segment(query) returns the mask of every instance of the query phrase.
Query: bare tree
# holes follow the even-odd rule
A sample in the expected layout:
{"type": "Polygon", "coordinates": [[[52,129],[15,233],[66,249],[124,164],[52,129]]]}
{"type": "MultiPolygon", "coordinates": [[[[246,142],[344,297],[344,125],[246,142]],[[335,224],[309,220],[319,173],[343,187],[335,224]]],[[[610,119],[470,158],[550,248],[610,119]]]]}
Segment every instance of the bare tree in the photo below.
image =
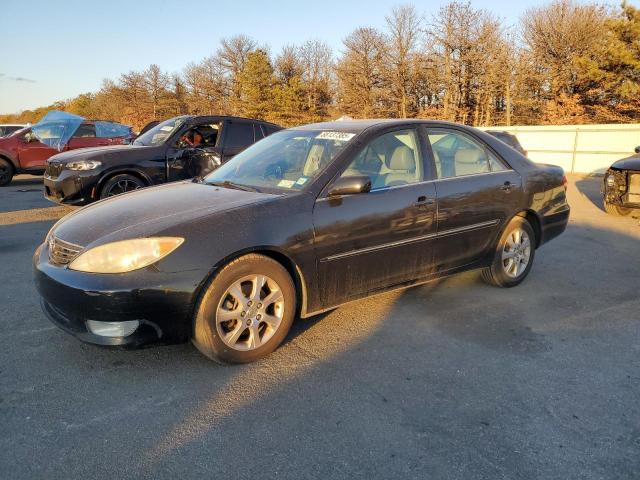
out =
{"type": "Polygon", "coordinates": [[[385,36],[373,28],[358,28],[342,41],[346,50],[337,64],[336,69],[338,80],[338,103],[343,112],[355,117],[372,117],[381,116],[387,113],[384,100],[384,93],[385,83],[383,62],[385,57],[385,36]]]}
{"type": "Polygon", "coordinates": [[[223,39],[217,53],[220,65],[224,70],[228,78],[228,84],[231,90],[229,94],[232,106],[236,105],[240,100],[241,95],[240,84],[238,78],[239,73],[243,70],[247,61],[249,54],[257,48],[257,42],[245,34],[240,34],[227,39],[223,39]]]}
{"type": "Polygon", "coordinates": [[[327,109],[332,100],[331,90],[331,79],[333,68],[333,54],[329,45],[319,40],[311,40],[306,42],[301,46],[300,51],[302,63],[302,79],[305,84],[307,92],[307,108],[312,120],[316,120],[324,118],[327,114],[327,109]]]}
{"type": "Polygon", "coordinates": [[[574,60],[595,50],[605,37],[605,21],[607,14],[605,8],[595,4],[578,4],[572,0],[555,0],[546,6],[527,9],[521,20],[521,28],[524,45],[531,54],[531,59],[544,69],[545,87],[551,96],[556,96],[563,92],[570,95],[576,93],[577,66],[574,60]]]}
{"type": "Polygon", "coordinates": [[[146,89],[150,97],[152,106],[152,113],[153,119],[158,118],[158,110],[161,103],[168,97],[168,93],[167,89],[169,84],[169,76],[165,73],[163,73],[158,65],[152,64],[143,74],[146,89]]]}
{"type": "Polygon", "coordinates": [[[402,118],[406,118],[410,113],[414,114],[417,109],[417,105],[410,105],[409,100],[412,95],[411,88],[414,81],[415,72],[414,68],[416,51],[419,44],[421,32],[420,26],[421,22],[421,16],[413,6],[408,4],[392,8],[392,13],[385,18],[389,35],[389,44],[386,53],[386,62],[388,66],[388,82],[391,90],[392,98],[398,105],[398,115],[402,118]]]}

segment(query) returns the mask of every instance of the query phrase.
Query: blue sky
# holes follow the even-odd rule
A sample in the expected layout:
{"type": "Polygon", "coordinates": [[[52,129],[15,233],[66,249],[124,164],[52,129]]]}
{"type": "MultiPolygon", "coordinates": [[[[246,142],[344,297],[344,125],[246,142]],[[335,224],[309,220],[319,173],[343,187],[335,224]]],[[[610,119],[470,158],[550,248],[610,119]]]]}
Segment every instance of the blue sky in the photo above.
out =
{"type": "MultiPolygon", "coordinates": [[[[341,41],[350,31],[359,26],[383,27],[385,16],[397,2],[379,0],[257,1],[228,0],[179,2],[162,0],[142,1],[107,0],[102,2],[70,0],[33,0],[29,1],[3,0],[0,10],[3,18],[2,45],[0,49],[0,113],[9,113],[48,104],[56,100],[70,98],[80,93],[97,90],[104,78],[117,78],[121,73],[131,70],[142,70],[153,62],[170,72],[181,70],[189,62],[199,60],[215,52],[221,38],[244,32],[269,47],[276,53],[284,44],[297,43],[314,38],[325,40],[337,50],[341,49],[341,41]]],[[[545,2],[528,0],[472,1],[474,7],[488,9],[511,25],[515,23],[527,7],[539,5],[545,2]]],[[[427,16],[437,11],[447,1],[413,1],[414,5],[427,16]]]]}

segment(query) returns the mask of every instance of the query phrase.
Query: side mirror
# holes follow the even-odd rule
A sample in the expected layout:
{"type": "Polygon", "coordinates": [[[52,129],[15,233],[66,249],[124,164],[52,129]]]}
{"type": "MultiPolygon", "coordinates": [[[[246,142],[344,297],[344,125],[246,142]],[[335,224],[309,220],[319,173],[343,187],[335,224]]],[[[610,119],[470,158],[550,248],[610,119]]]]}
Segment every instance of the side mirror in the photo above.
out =
{"type": "Polygon", "coordinates": [[[635,147],[634,151],[636,152],[634,153],[640,153],[640,146],[636,146],[638,147],[635,147]]]}
{"type": "Polygon", "coordinates": [[[348,176],[344,177],[340,177],[330,188],[327,195],[330,197],[363,193],[367,193],[371,190],[372,186],[371,178],[368,176],[348,176]]]}

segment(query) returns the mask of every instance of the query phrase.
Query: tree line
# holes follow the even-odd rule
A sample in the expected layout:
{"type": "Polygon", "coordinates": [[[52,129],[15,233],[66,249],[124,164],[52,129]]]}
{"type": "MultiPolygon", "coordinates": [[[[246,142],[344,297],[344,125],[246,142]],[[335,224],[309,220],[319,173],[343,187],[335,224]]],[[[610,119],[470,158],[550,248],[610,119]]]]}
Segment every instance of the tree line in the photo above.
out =
{"type": "Polygon", "coordinates": [[[155,64],[142,71],[132,71],[104,81],[100,90],[20,114],[0,116],[0,121],[36,122],[48,109],[60,109],[91,118],[115,120],[139,129],[149,121],[184,114],[230,114],[263,119],[288,126],[340,117],[367,118],[373,117],[442,119],[473,125],[624,123],[640,121],[640,10],[626,3],[616,8],[596,3],[581,4],[571,0],[554,0],[546,5],[527,9],[516,26],[509,26],[491,11],[477,9],[467,2],[453,1],[430,13],[421,12],[411,4],[396,6],[385,17],[385,28],[358,27],[344,38],[342,48],[336,53],[324,40],[310,40],[298,45],[287,45],[275,54],[248,36],[242,34],[222,40],[214,55],[189,64],[179,73],[167,73],[155,64]]]}

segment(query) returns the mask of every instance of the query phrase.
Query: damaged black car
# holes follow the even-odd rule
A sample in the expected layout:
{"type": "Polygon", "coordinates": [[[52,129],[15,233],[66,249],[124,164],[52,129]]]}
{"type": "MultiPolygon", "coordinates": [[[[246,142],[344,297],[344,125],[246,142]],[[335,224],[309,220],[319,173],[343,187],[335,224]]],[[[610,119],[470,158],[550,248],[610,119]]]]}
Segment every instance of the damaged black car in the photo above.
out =
{"type": "Polygon", "coordinates": [[[94,201],[132,191],[144,187],[206,175],[249,146],[281,128],[274,124],[257,120],[223,116],[179,116],[157,124],[141,135],[130,145],[88,148],[61,153],[52,157],[47,161],[44,180],[44,196],[53,202],[72,205],[85,205],[94,201]]]}
{"type": "Polygon", "coordinates": [[[636,147],[634,155],[617,161],[610,166],[604,177],[602,190],[604,207],[606,212],[612,215],[621,216],[629,215],[636,209],[640,209],[640,147],[636,147]]]}

